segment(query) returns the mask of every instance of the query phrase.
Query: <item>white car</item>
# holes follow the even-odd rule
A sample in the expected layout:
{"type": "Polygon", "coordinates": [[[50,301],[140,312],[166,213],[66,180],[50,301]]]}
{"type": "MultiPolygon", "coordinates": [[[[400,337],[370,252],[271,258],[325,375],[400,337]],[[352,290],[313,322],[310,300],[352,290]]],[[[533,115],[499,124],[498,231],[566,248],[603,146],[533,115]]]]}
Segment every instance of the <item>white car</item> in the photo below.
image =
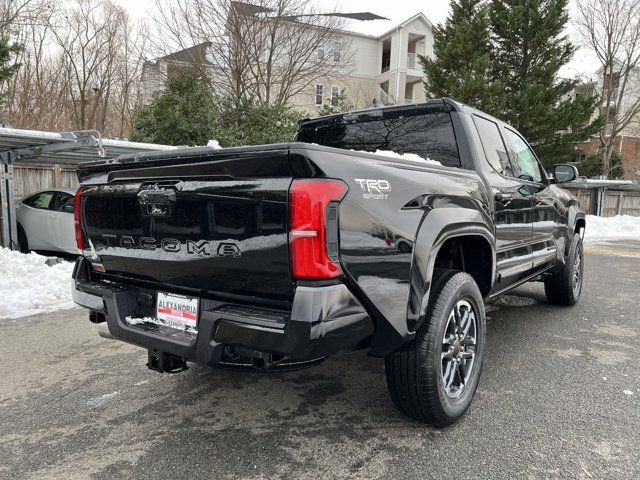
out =
{"type": "Polygon", "coordinates": [[[18,202],[16,206],[16,215],[18,226],[18,242],[21,251],[38,250],[58,251],[73,254],[78,254],[75,236],[74,221],[74,207],[75,189],[54,188],[31,194],[18,202]]]}

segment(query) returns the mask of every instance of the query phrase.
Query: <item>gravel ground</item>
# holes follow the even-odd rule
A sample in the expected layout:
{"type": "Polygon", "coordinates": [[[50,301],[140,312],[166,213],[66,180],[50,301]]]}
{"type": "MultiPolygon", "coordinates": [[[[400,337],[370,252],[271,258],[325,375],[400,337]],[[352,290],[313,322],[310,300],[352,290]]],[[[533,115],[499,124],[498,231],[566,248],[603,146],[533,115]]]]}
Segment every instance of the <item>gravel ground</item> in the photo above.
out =
{"type": "Polygon", "coordinates": [[[133,346],[100,338],[82,309],[0,322],[0,354],[4,366],[0,382],[0,478],[295,478],[440,478],[451,475],[460,478],[640,478],[640,293],[640,243],[631,242],[587,247],[586,284],[580,304],[571,309],[547,305],[541,283],[527,285],[498,301],[488,312],[488,346],[481,383],[473,405],[462,420],[448,429],[435,430],[409,420],[395,410],[386,392],[383,361],[357,353],[338,356],[310,369],[287,373],[260,374],[194,366],[179,375],[160,375],[145,368],[146,351],[133,346]]]}

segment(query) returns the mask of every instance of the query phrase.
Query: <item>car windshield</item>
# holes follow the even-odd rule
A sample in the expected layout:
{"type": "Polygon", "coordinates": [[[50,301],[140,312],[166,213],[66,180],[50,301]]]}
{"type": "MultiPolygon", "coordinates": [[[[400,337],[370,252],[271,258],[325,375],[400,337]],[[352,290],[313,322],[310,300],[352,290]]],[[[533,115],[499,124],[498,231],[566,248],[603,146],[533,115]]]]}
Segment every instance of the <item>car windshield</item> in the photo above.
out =
{"type": "Polygon", "coordinates": [[[427,106],[402,109],[381,109],[303,122],[298,132],[297,141],[356,151],[392,151],[399,154],[412,153],[426,159],[435,160],[446,166],[460,167],[460,161],[450,115],[442,106],[427,106]]]}

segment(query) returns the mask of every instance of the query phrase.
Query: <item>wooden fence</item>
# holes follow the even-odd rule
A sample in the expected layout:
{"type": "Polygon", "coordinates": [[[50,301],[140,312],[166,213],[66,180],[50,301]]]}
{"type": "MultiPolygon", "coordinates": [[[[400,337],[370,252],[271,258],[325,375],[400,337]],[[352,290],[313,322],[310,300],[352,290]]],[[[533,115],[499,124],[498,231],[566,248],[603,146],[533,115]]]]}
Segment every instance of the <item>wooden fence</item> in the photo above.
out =
{"type": "Polygon", "coordinates": [[[15,198],[19,199],[34,192],[51,188],[77,188],[78,184],[74,166],[43,164],[19,164],[14,166],[14,190],[15,198]]]}
{"type": "Polygon", "coordinates": [[[604,217],[611,217],[617,215],[627,215],[640,217],[640,187],[627,187],[587,188],[583,186],[578,187],[563,185],[563,187],[571,191],[578,199],[582,208],[588,213],[593,214],[599,214],[604,217]]]}

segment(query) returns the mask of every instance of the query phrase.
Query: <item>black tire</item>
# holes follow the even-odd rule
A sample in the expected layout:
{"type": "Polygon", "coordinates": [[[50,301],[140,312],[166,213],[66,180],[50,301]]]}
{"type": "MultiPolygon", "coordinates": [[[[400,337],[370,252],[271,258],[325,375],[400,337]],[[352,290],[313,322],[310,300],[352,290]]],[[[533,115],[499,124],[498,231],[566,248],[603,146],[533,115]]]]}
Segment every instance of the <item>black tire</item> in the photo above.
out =
{"type": "Polygon", "coordinates": [[[548,275],[544,277],[545,294],[549,303],[562,306],[572,306],[577,303],[581,295],[583,278],[584,264],[583,242],[579,234],[576,233],[573,237],[565,264],[558,272],[548,275]]]}
{"type": "MultiPolygon", "coordinates": [[[[434,274],[426,317],[416,333],[414,340],[400,350],[388,356],[385,360],[386,379],[391,398],[396,407],[411,418],[439,427],[444,427],[452,424],[461,418],[470,405],[478,385],[484,354],[485,332],[485,316],[483,298],[473,278],[468,274],[452,270],[436,270],[434,274]],[[469,367],[470,371],[456,398],[452,397],[443,377],[445,372],[445,356],[460,348],[454,355],[469,353],[471,346],[461,346],[461,340],[456,347],[444,342],[445,334],[451,326],[450,321],[454,308],[465,302],[473,308],[475,328],[474,360],[470,365],[466,363],[464,368],[469,367]]],[[[454,327],[459,323],[455,316],[454,327]]],[[[457,375],[454,370],[453,379],[457,375]]],[[[463,381],[459,373],[458,379],[463,381]]],[[[467,321],[471,321],[467,315],[467,321]]],[[[459,371],[463,371],[462,365],[459,371]]]]}
{"type": "Polygon", "coordinates": [[[411,252],[411,246],[408,244],[404,242],[400,242],[398,246],[398,250],[402,253],[407,253],[411,252]]]}
{"type": "Polygon", "coordinates": [[[29,253],[28,240],[25,232],[22,226],[18,224],[18,233],[17,237],[18,241],[18,247],[20,252],[23,253],[29,253]]]}

